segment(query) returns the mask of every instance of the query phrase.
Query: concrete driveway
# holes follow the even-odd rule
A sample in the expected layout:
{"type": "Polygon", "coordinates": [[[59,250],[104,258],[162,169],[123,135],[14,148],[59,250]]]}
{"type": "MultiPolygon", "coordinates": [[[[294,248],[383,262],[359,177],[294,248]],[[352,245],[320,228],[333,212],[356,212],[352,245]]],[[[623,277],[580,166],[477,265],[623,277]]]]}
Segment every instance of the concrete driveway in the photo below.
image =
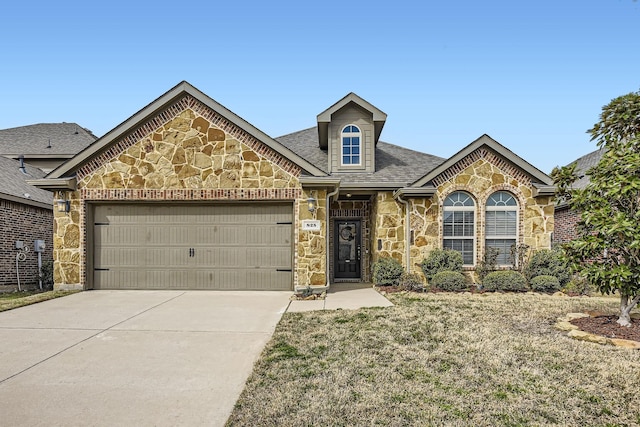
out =
{"type": "Polygon", "coordinates": [[[224,425],[260,353],[289,303],[290,292],[107,291],[89,291],[18,309],[0,313],[0,425],[126,426],[224,425]]]}

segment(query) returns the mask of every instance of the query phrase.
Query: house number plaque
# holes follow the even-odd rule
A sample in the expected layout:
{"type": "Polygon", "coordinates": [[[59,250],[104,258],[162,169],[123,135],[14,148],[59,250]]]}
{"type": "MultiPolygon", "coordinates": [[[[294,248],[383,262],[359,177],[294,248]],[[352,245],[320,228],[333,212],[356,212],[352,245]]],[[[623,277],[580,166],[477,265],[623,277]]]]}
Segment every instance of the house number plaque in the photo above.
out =
{"type": "Polygon", "coordinates": [[[301,225],[301,229],[304,231],[320,231],[321,229],[321,225],[319,220],[303,220],[301,225]]]}

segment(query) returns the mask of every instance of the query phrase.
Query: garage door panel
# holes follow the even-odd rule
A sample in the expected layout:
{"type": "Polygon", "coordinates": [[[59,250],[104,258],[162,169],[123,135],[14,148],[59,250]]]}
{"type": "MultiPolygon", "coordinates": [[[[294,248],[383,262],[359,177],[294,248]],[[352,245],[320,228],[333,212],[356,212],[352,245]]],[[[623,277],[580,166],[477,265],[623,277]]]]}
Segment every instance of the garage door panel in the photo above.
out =
{"type": "Polygon", "coordinates": [[[292,282],[292,204],[237,203],[209,205],[147,205],[143,204],[97,205],[94,210],[94,283],[96,289],[257,289],[290,290],[292,282]]]}

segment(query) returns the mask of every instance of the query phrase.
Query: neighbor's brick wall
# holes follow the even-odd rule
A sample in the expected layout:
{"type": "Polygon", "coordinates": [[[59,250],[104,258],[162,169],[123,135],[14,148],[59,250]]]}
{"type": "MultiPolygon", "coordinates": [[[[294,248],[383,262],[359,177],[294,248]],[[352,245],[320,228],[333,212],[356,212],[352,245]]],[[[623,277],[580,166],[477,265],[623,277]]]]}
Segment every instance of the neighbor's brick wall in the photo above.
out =
{"type": "Polygon", "coordinates": [[[576,230],[577,224],[580,219],[580,212],[565,207],[555,211],[555,227],[553,237],[553,244],[559,244],[566,243],[577,238],[577,234],[576,230]]]}
{"type": "Polygon", "coordinates": [[[15,242],[21,240],[29,249],[26,260],[19,262],[19,270],[21,286],[32,288],[38,286],[38,256],[34,250],[34,240],[39,239],[45,241],[46,249],[42,256],[42,262],[52,259],[52,247],[53,213],[51,209],[46,209],[22,204],[6,200],[0,200],[0,286],[17,286],[16,263],[16,255],[15,242]]]}

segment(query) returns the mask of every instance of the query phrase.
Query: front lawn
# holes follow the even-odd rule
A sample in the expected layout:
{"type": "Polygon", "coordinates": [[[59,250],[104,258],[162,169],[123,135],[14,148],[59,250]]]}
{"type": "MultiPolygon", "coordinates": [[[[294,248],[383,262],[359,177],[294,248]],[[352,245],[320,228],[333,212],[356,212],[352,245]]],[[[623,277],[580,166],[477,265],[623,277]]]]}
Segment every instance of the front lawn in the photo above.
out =
{"type": "Polygon", "coordinates": [[[229,420],[227,425],[258,426],[419,426],[442,425],[465,426],[538,426],[542,425],[585,426],[640,426],[640,352],[573,340],[553,328],[556,318],[570,312],[590,310],[615,311],[619,302],[616,298],[586,297],[567,298],[528,294],[430,294],[393,294],[388,297],[397,305],[387,308],[297,313],[286,313],[260,358],[229,420]]]}
{"type": "Polygon", "coordinates": [[[78,291],[49,291],[45,292],[21,291],[23,292],[0,293],[0,312],[36,303],[64,296],[77,292],[78,291]]]}

